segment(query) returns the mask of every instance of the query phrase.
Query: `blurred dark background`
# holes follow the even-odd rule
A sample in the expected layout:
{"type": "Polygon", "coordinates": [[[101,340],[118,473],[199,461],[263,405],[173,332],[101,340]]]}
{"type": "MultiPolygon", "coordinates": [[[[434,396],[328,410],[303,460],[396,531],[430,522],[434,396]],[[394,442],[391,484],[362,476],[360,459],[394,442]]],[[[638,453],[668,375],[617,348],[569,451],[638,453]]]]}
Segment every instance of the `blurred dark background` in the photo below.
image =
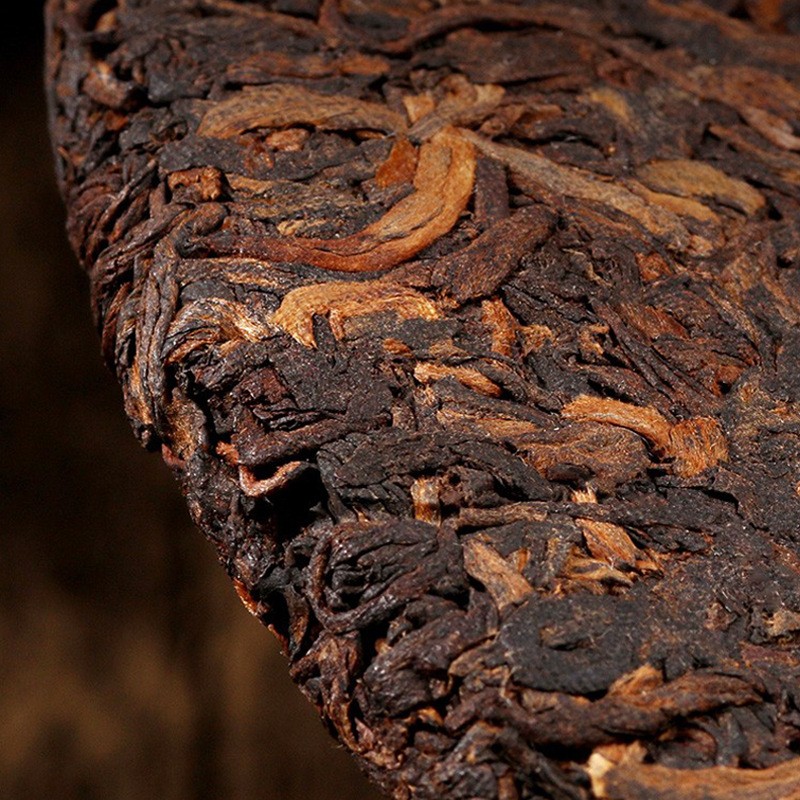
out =
{"type": "Polygon", "coordinates": [[[114,380],[102,364],[88,308],[87,285],[64,241],[62,210],[52,172],[42,86],[41,3],[27,0],[14,5],[17,22],[3,25],[0,54],[0,797],[4,800],[295,800],[364,800],[377,798],[348,758],[326,734],[311,707],[288,680],[285,663],[272,638],[242,607],[209,546],[190,523],[177,489],[158,457],[141,452],[128,427],[114,380]]]}

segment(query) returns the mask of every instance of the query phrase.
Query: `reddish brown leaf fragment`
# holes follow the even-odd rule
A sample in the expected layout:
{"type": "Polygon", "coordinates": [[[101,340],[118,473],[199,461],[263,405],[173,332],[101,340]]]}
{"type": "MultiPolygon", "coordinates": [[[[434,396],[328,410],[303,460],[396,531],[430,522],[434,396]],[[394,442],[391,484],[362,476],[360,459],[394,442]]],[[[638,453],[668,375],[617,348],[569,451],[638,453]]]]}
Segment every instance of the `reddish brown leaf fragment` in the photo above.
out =
{"type": "Polygon", "coordinates": [[[498,222],[477,238],[466,248],[440,260],[433,274],[434,281],[459,302],[491,295],[518,265],[523,255],[532,254],[551,232],[555,221],[554,216],[543,206],[534,206],[520,210],[510,217],[498,222]]]}
{"type": "Polygon", "coordinates": [[[217,254],[233,254],[271,261],[308,263],[331,271],[348,272],[366,272],[385,271],[409,259],[449,231],[455,224],[466,207],[472,193],[475,169],[475,156],[473,146],[453,129],[443,129],[421,146],[414,179],[414,192],[398,202],[381,218],[358,233],[339,239],[324,240],[316,239],[239,236],[230,245],[220,238],[207,240],[206,246],[217,254]]]}
{"type": "Polygon", "coordinates": [[[413,182],[417,161],[417,149],[404,137],[400,137],[394,145],[387,160],[380,166],[375,176],[376,183],[382,188],[398,184],[413,182]]]}

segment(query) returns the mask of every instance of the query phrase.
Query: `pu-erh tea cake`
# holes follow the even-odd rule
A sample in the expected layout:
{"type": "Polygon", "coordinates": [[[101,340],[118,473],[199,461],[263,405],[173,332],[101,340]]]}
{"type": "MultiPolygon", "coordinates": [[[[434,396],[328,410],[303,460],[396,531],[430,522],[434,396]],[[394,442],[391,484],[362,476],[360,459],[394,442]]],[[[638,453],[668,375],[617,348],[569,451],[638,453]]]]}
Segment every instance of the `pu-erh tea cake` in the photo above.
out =
{"type": "Polygon", "coordinates": [[[53,140],[72,244],[89,277],[103,352],[121,382],[127,414],[142,444],[161,452],[179,480],[194,521],[214,545],[245,606],[278,635],[294,679],[334,734],[388,796],[402,800],[777,800],[800,797],[800,6],[792,0],[518,0],[49,0],[47,75],[53,140]]]}

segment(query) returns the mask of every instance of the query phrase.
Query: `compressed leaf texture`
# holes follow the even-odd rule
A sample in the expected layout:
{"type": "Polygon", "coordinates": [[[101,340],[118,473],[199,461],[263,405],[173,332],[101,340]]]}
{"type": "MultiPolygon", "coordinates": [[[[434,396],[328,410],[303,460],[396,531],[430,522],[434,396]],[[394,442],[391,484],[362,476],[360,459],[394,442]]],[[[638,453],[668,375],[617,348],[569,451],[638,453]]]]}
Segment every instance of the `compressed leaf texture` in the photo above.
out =
{"type": "Polygon", "coordinates": [[[47,73],[53,138],[72,244],[90,278],[103,351],[123,387],[126,411],[141,442],[160,451],[180,482],[194,520],[214,544],[245,605],[280,637],[293,677],[337,737],[388,795],[401,799],[707,800],[800,798],[800,551],[800,8],[782,0],[491,2],[419,0],[49,0],[47,73]]]}

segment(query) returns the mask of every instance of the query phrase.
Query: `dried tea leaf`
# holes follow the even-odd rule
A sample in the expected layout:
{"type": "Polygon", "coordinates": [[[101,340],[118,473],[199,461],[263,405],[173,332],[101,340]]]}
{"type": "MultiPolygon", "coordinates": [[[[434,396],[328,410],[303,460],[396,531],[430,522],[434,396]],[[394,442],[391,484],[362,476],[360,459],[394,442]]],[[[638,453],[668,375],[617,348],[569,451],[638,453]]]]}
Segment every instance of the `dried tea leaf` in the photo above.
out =
{"type": "Polygon", "coordinates": [[[464,547],[464,561],[466,572],[485,586],[498,608],[502,610],[508,606],[521,603],[533,590],[527,580],[518,572],[490,546],[474,538],[466,541],[464,547]]]}
{"type": "Polygon", "coordinates": [[[563,408],[563,414],[568,417],[616,425],[634,431],[647,439],[660,457],[673,460],[672,468],[676,474],[685,477],[692,477],[716,465],[728,457],[727,443],[718,421],[708,417],[700,417],[671,424],[656,409],[639,407],[613,400],[581,396],[563,408]]]}
{"type": "Polygon", "coordinates": [[[368,774],[395,800],[561,800],[798,797],[796,678],[800,669],[800,382],[800,154],[800,31],[789,0],[491,2],[408,0],[305,0],[101,3],[49,0],[48,85],[59,178],[67,200],[70,239],[89,274],[104,353],[120,378],[134,431],[177,473],[195,519],[213,542],[245,605],[278,635],[293,677],[368,774]]]}
{"type": "Polygon", "coordinates": [[[590,758],[588,770],[592,780],[592,787],[596,797],[612,800],[793,800],[800,796],[800,759],[790,761],[762,770],[756,770],[723,766],[694,770],[684,770],[657,765],[640,763],[634,758],[626,758],[618,766],[597,752],[590,758]]]}
{"type": "Polygon", "coordinates": [[[630,429],[644,437],[657,449],[662,451],[668,448],[672,426],[656,408],[641,407],[615,400],[586,396],[580,396],[566,406],[561,412],[567,417],[606,423],[630,429]]]}
{"type": "Polygon", "coordinates": [[[265,87],[248,88],[226,100],[212,103],[203,116],[197,131],[198,136],[221,138],[231,138],[248,131],[263,128],[285,128],[300,124],[313,126],[322,130],[347,130],[370,129],[388,132],[402,132],[407,127],[404,117],[382,105],[342,95],[331,95],[312,91],[299,86],[277,84],[265,87]]]}
{"type": "Polygon", "coordinates": [[[414,376],[421,383],[426,383],[452,377],[463,385],[473,390],[487,395],[496,397],[502,394],[501,388],[477,369],[466,367],[452,367],[440,364],[421,362],[414,368],[414,376]]]}
{"type": "Polygon", "coordinates": [[[388,158],[378,169],[375,176],[375,181],[382,189],[393,185],[412,182],[415,174],[417,163],[417,151],[407,138],[401,137],[395,142],[388,158]]]}
{"type": "Polygon", "coordinates": [[[412,289],[396,284],[374,281],[361,283],[333,282],[303,286],[287,293],[277,311],[272,315],[271,322],[286,332],[306,347],[317,347],[314,332],[314,315],[326,316],[336,338],[341,339],[346,335],[346,323],[351,318],[390,310],[401,319],[438,319],[441,315],[439,309],[423,295],[412,289]]]}
{"type": "Polygon", "coordinates": [[[236,236],[234,241],[222,237],[206,240],[205,246],[218,255],[235,254],[269,261],[300,262],[339,272],[364,272],[385,271],[409,259],[449,231],[455,224],[466,207],[472,193],[475,171],[475,158],[473,146],[453,129],[443,129],[421,146],[414,181],[414,192],[398,202],[381,218],[357,233],[340,239],[323,240],[286,237],[278,239],[268,237],[236,236]]]}
{"type": "Polygon", "coordinates": [[[765,206],[765,200],[762,194],[743,181],[731,178],[716,168],[703,162],[678,159],[667,161],[653,161],[638,169],[638,176],[647,183],[660,190],[683,196],[696,197],[711,197],[725,205],[731,205],[748,215],[755,214],[765,206]]]}
{"type": "Polygon", "coordinates": [[[617,183],[605,180],[597,175],[571,167],[566,167],[537,154],[489,141],[471,132],[467,132],[463,135],[483,153],[502,162],[511,170],[540,187],[547,197],[566,196],[594,202],[625,214],[633,218],[652,234],[664,240],[672,249],[686,249],[690,243],[689,233],[677,215],[661,207],[649,204],[632,192],[617,183]]]}
{"type": "Polygon", "coordinates": [[[536,247],[545,240],[552,229],[555,217],[541,205],[523,209],[492,226],[467,247],[440,260],[433,273],[434,281],[448,291],[459,302],[491,295],[518,266],[522,257],[535,251],[536,247]]]}

